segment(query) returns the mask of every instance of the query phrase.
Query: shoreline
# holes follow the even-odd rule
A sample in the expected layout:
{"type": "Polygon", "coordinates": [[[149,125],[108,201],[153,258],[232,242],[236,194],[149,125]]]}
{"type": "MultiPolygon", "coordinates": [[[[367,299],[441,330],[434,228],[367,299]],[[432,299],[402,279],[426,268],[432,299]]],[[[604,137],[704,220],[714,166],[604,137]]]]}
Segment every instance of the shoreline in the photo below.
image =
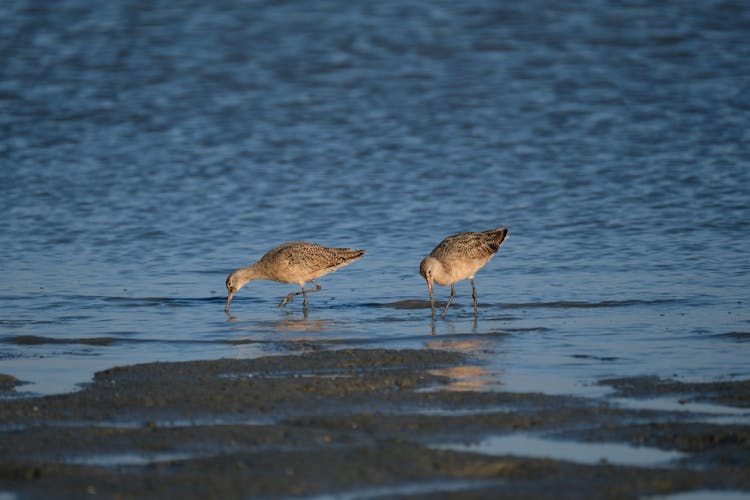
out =
{"type": "Polygon", "coordinates": [[[534,393],[478,392],[443,390],[450,381],[445,368],[460,366],[467,359],[460,353],[432,350],[346,349],[248,359],[147,363],[99,371],[91,382],[75,393],[37,397],[8,397],[17,381],[0,375],[0,470],[0,493],[28,497],[78,497],[93,493],[130,498],[147,496],[226,497],[350,494],[413,495],[455,497],[573,497],[639,497],[700,490],[750,492],[750,429],[744,409],[750,408],[750,381],[722,382],[696,384],[640,377],[603,380],[617,398],[676,397],[681,403],[702,402],[729,405],[745,417],[736,422],[718,423],[692,412],[622,407],[611,400],[534,393]],[[539,457],[532,454],[535,444],[545,448],[539,457]]]}

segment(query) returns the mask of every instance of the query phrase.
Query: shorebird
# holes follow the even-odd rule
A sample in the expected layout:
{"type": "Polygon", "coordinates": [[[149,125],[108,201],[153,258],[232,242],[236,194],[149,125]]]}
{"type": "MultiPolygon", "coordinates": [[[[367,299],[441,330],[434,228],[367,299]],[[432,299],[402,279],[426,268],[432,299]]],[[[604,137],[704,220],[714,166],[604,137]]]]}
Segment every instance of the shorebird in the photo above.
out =
{"type": "Polygon", "coordinates": [[[237,291],[252,280],[257,279],[269,280],[284,283],[298,283],[303,290],[288,294],[278,306],[283,307],[301,293],[303,296],[303,306],[306,310],[308,304],[307,293],[320,291],[322,287],[315,279],[326,275],[363,257],[366,250],[355,250],[347,248],[334,248],[322,246],[318,244],[298,241],[286,243],[269,251],[255,263],[250,266],[235,270],[226,278],[226,286],[228,293],[225,311],[229,311],[230,304],[237,291]],[[315,285],[315,289],[305,289],[305,285],[309,280],[315,285]]]}
{"type": "Polygon", "coordinates": [[[425,279],[428,285],[433,321],[436,317],[433,283],[444,286],[451,285],[450,297],[442,313],[443,319],[456,294],[455,283],[468,278],[471,284],[475,318],[478,314],[477,295],[474,283],[474,277],[477,272],[490,261],[506,238],[509,232],[507,226],[482,232],[467,232],[453,235],[446,238],[437,245],[427,257],[423,259],[420,265],[420,273],[425,279]]]}

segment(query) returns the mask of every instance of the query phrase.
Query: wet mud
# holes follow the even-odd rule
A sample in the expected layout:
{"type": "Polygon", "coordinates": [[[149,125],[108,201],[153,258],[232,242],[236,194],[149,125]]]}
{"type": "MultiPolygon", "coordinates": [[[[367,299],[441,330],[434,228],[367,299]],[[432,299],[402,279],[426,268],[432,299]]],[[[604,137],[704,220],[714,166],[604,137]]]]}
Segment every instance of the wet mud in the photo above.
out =
{"type": "Polygon", "coordinates": [[[4,392],[11,391],[17,386],[22,384],[23,382],[19,380],[12,376],[0,373],[0,396],[4,392]]]}
{"type": "Polygon", "coordinates": [[[750,427],[745,413],[729,423],[715,423],[707,416],[689,412],[631,408],[616,404],[614,398],[642,398],[670,396],[724,404],[736,409],[748,408],[747,381],[691,385],[645,377],[601,381],[613,388],[612,398],[593,399],[528,393],[448,391],[451,370],[468,362],[461,354],[434,350],[344,349],[256,359],[158,363],[113,368],[96,374],[93,381],[76,393],[42,397],[18,397],[15,378],[0,375],[0,493],[12,498],[78,498],[94,494],[110,497],[236,498],[336,494],[353,496],[471,498],[635,498],[698,490],[750,492],[750,427]],[[574,454],[555,456],[555,443],[619,444],[637,453],[654,449],[676,453],[667,461],[622,464],[616,454],[592,462],[574,454]],[[473,446],[495,436],[549,439],[550,455],[534,456],[525,448],[491,450],[473,446]]]}

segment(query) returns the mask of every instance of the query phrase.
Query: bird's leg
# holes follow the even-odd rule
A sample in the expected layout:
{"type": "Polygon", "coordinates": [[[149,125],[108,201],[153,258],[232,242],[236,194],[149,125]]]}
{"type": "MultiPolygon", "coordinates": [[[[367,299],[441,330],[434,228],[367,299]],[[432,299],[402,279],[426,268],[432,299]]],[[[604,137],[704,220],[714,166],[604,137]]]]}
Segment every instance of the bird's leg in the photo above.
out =
{"type": "Polygon", "coordinates": [[[478,309],[477,294],[473,279],[469,279],[472,287],[472,293],[474,308],[474,313],[475,319],[478,315],[478,309]]]}
{"type": "Polygon", "coordinates": [[[310,293],[319,291],[322,289],[321,285],[314,280],[310,280],[315,284],[315,288],[306,290],[302,286],[302,290],[298,292],[294,292],[289,294],[283,299],[279,305],[279,307],[284,307],[285,305],[293,300],[295,296],[302,294],[303,296],[303,308],[307,308],[307,293],[310,292],[310,293]]]}
{"type": "Polygon", "coordinates": [[[314,280],[310,280],[315,286],[315,288],[311,290],[305,290],[304,287],[302,291],[303,295],[303,309],[307,309],[308,304],[307,295],[308,291],[310,293],[321,291],[322,287],[319,283],[314,280]]]}
{"type": "Polygon", "coordinates": [[[443,311],[442,316],[444,318],[446,317],[447,311],[455,296],[456,291],[455,284],[456,283],[452,284],[451,285],[451,291],[449,299],[443,311]]]}
{"type": "Polygon", "coordinates": [[[301,292],[297,292],[295,293],[291,293],[286,296],[279,304],[278,307],[281,308],[285,306],[285,305],[293,300],[295,296],[299,294],[301,292]]]}

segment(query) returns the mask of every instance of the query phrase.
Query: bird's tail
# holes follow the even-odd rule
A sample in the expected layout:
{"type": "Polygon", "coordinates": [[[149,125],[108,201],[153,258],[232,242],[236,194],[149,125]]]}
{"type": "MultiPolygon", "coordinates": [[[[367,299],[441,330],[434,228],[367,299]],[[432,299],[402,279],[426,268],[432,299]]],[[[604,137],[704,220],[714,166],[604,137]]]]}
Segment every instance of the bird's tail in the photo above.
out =
{"type": "Polygon", "coordinates": [[[345,259],[353,261],[361,258],[365,255],[366,251],[366,250],[361,249],[355,250],[350,249],[346,249],[345,255],[345,259]]]}
{"type": "Polygon", "coordinates": [[[506,239],[509,233],[509,227],[501,227],[496,229],[484,232],[489,236],[490,242],[490,246],[494,252],[497,252],[499,248],[506,239]]]}
{"type": "Polygon", "coordinates": [[[336,250],[338,261],[333,267],[338,268],[349,264],[355,261],[361,259],[365,255],[366,251],[362,249],[354,250],[356,249],[342,248],[337,248],[336,250]]]}

